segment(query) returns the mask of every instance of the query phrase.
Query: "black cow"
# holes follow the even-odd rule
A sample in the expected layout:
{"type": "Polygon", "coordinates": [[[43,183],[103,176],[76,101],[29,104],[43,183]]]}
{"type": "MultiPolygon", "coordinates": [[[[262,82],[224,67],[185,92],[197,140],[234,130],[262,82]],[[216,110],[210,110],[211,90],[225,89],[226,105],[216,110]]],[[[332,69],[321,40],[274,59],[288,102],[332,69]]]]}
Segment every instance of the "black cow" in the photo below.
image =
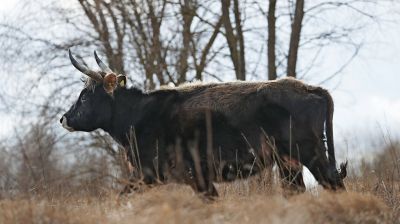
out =
{"type": "Polygon", "coordinates": [[[145,93],[137,88],[126,88],[126,76],[117,75],[102,62],[95,53],[95,59],[103,71],[96,72],[78,63],[69,52],[70,59],[75,68],[89,76],[88,80],[77,101],[60,120],[64,128],[70,131],[84,131],[89,132],[99,128],[107,132],[119,143],[125,147],[129,161],[136,169],[140,169],[144,183],[149,184],[165,181],[170,178],[190,184],[195,191],[212,196],[218,195],[212,182],[219,180],[227,181],[256,174],[265,167],[271,167],[274,160],[278,166],[284,187],[304,191],[301,170],[301,164],[305,165],[323,187],[330,189],[344,189],[343,179],[346,174],[346,166],[341,164],[341,172],[337,172],[334,150],[332,128],[333,102],[329,93],[322,88],[308,85],[291,78],[265,82],[233,82],[213,84],[189,84],[175,88],[167,88],[145,93]],[[327,141],[327,151],[324,140],[326,135],[327,141]]]}

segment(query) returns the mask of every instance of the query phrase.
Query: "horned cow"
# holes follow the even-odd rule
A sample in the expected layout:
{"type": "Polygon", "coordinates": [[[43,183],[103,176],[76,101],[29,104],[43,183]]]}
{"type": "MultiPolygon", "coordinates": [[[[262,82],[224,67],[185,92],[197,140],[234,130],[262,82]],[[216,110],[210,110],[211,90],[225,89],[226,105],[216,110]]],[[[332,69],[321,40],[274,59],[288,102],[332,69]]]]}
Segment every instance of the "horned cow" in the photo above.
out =
{"type": "Polygon", "coordinates": [[[142,175],[142,181],[147,184],[166,181],[170,179],[189,184],[195,191],[211,196],[218,195],[213,183],[218,180],[227,181],[250,176],[260,172],[263,168],[272,166],[274,161],[282,161],[277,163],[285,188],[304,191],[300,164],[305,165],[324,188],[335,190],[344,188],[343,179],[346,174],[346,166],[342,164],[340,173],[336,168],[332,129],[333,102],[329,93],[321,87],[311,86],[292,78],[284,78],[276,81],[256,82],[234,82],[203,84],[189,84],[177,87],[144,92],[136,88],[127,88],[125,75],[117,75],[101,61],[95,51],[95,58],[102,71],[96,72],[77,62],[69,50],[69,56],[73,66],[89,77],[89,84],[82,91],[77,101],[62,117],[60,121],[68,131],[92,131],[99,128],[107,132],[120,144],[126,148],[127,156],[131,164],[139,164],[142,175]],[[325,136],[327,140],[327,148],[324,141],[325,136]],[[132,133],[135,141],[132,145],[132,133]]]}

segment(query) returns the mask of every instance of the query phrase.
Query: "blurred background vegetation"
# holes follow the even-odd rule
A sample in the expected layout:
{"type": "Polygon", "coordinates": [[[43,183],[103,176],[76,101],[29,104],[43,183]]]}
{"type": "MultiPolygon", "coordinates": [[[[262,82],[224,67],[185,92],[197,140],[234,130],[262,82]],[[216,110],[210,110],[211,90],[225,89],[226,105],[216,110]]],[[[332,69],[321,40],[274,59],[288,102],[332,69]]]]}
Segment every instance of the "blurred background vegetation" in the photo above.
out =
{"type": "MultiPolygon", "coordinates": [[[[2,84],[0,88],[0,108],[2,120],[0,151],[0,197],[45,195],[49,197],[59,195],[78,194],[101,195],[112,189],[117,189],[127,175],[122,156],[122,150],[102,130],[91,133],[68,133],[60,128],[58,120],[76,98],[83,86],[82,77],[70,64],[67,55],[68,48],[86,60],[90,68],[96,68],[93,58],[93,50],[97,50],[114,71],[128,75],[131,85],[148,91],[163,85],[176,85],[189,81],[270,80],[290,75],[332,89],[340,85],[342,72],[349,66],[366,44],[365,37],[372,28],[395,22],[386,20],[387,10],[398,5],[398,1],[374,0],[298,0],[268,1],[246,0],[86,0],[63,1],[47,0],[20,0],[15,3],[14,10],[7,13],[0,22],[0,72],[2,76],[2,84]],[[334,51],[342,53],[333,66],[326,58],[334,51]]],[[[347,183],[354,189],[365,188],[381,192],[389,198],[400,191],[396,186],[400,173],[399,161],[400,143],[391,131],[371,130],[371,138],[350,142],[341,146],[352,150],[352,146],[361,145],[363,149],[374,148],[373,153],[359,153],[357,158],[349,158],[352,171],[347,183]],[[354,184],[365,178],[370,181],[358,185],[354,184]]]]}

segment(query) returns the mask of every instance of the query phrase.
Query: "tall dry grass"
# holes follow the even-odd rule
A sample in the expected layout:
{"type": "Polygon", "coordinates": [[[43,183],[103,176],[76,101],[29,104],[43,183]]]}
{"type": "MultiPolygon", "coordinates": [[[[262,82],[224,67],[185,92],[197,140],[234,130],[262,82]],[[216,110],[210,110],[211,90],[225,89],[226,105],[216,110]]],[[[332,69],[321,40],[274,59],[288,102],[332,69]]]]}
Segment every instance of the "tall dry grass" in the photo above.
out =
{"type": "Polygon", "coordinates": [[[0,223],[399,223],[399,190],[389,195],[380,188],[370,182],[355,178],[350,178],[346,183],[349,192],[335,193],[327,192],[321,189],[316,193],[308,193],[285,197],[277,184],[265,185],[256,178],[247,180],[221,184],[217,186],[221,196],[214,202],[206,202],[196,195],[189,187],[175,184],[170,184],[148,189],[141,193],[121,198],[117,196],[116,191],[112,190],[100,196],[66,194],[54,197],[37,196],[29,197],[17,197],[0,200],[0,223]]]}
{"type": "Polygon", "coordinates": [[[398,156],[400,152],[400,144],[391,142],[376,155],[373,161],[361,163],[356,172],[345,180],[348,192],[334,193],[325,191],[320,188],[301,194],[286,196],[279,184],[276,175],[266,172],[248,179],[229,183],[218,184],[217,187],[220,197],[213,202],[206,202],[196,195],[190,187],[176,184],[168,184],[146,189],[142,192],[122,198],[118,196],[119,190],[116,175],[112,173],[109,159],[97,153],[80,156],[72,168],[66,169],[55,156],[42,157],[43,152],[56,152],[57,148],[45,143],[41,148],[37,142],[48,143],[48,138],[32,135],[34,137],[22,139],[30,141],[17,144],[13,147],[14,152],[5,157],[0,155],[0,224],[17,223],[158,223],[321,223],[400,223],[400,161],[398,156]]]}

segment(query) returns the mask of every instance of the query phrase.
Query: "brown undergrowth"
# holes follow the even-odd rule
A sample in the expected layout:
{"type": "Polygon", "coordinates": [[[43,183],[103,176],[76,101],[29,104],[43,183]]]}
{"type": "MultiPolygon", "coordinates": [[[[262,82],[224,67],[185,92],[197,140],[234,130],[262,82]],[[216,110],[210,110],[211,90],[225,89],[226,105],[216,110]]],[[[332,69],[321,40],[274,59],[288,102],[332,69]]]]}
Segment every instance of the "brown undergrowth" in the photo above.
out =
{"type": "Polygon", "coordinates": [[[89,196],[76,196],[72,193],[68,196],[51,198],[43,196],[35,196],[19,198],[4,199],[0,201],[0,223],[398,223],[399,214],[398,207],[400,198],[398,192],[394,193],[384,192],[383,188],[359,179],[351,179],[347,180],[348,192],[336,193],[331,193],[320,189],[316,192],[285,197],[276,185],[266,185],[254,179],[217,185],[221,196],[213,202],[204,202],[200,197],[196,196],[189,187],[175,184],[169,184],[145,190],[143,193],[133,195],[123,198],[118,198],[116,192],[111,191],[101,197],[89,196]]]}

